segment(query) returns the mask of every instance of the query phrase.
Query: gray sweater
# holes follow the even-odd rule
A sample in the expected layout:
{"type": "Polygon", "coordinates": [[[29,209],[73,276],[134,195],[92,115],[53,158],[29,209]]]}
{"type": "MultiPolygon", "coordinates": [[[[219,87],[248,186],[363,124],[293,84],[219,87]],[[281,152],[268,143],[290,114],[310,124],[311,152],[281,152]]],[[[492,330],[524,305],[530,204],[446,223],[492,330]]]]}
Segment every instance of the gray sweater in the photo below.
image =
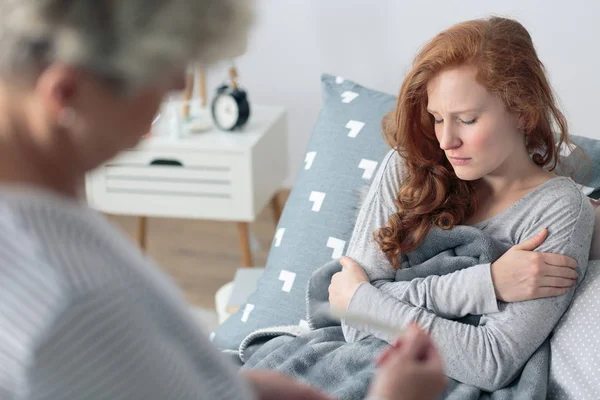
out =
{"type": "MultiPolygon", "coordinates": [[[[504,387],[516,377],[526,362],[549,335],[571,302],[575,288],[562,296],[515,303],[504,303],[496,300],[489,264],[482,264],[442,276],[431,276],[406,282],[394,282],[395,271],[373,238],[373,232],[386,224],[389,216],[395,212],[394,200],[403,181],[402,158],[394,151],[390,151],[383,161],[360,212],[346,255],[357,261],[366,271],[371,283],[360,284],[349,305],[349,311],[364,313],[397,325],[404,325],[412,321],[417,322],[433,337],[445,361],[446,374],[453,379],[491,391],[504,387]],[[451,320],[469,314],[482,315],[479,327],[451,320]]],[[[594,223],[594,211],[589,201],[569,178],[557,177],[545,182],[501,213],[474,226],[509,246],[520,243],[547,227],[550,234],[537,251],[563,254],[578,260],[579,283],[585,275],[594,223]]],[[[352,326],[342,323],[346,340],[350,342],[373,336],[389,341],[393,339],[388,334],[366,326],[352,326]]]]}
{"type": "Polygon", "coordinates": [[[2,400],[75,399],[97,400],[104,399],[183,399],[254,399],[250,386],[237,374],[234,367],[211,344],[208,337],[194,318],[176,285],[151,261],[130,244],[130,240],[95,212],[84,206],[41,189],[2,187],[0,193],[0,396],[2,400]]]}

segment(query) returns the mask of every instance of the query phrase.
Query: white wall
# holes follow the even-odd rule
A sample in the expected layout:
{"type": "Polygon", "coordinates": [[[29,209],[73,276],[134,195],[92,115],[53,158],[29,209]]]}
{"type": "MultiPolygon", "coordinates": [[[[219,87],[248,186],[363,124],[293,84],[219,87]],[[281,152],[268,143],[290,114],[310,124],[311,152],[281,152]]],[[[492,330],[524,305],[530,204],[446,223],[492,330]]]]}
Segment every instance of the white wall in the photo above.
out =
{"type": "MultiPolygon", "coordinates": [[[[396,94],[409,65],[418,48],[439,31],[459,21],[494,14],[517,18],[526,26],[532,37],[569,121],[572,134],[600,138],[595,120],[600,114],[600,29],[600,2],[585,0],[505,0],[501,1],[460,0],[256,0],[258,13],[247,53],[237,61],[241,84],[246,87],[254,104],[278,104],[287,107],[289,114],[289,177],[286,186],[291,186],[298,171],[321,104],[320,75],[324,72],[345,77],[368,87],[396,94]]],[[[218,66],[209,72],[209,92],[227,77],[223,66],[218,66]]]]}

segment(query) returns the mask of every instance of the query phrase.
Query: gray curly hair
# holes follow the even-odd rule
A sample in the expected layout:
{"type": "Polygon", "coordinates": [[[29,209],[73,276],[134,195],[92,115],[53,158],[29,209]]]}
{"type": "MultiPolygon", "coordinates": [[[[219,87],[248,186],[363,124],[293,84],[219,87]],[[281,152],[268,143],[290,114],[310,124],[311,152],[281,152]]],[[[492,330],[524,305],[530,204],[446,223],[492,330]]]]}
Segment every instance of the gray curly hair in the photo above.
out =
{"type": "Polygon", "coordinates": [[[121,89],[132,89],[149,84],[164,75],[181,69],[191,62],[196,61],[207,64],[230,57],[232,52],[245,46],[247,32],[252,22],[251,0],[0,0],[0,75],[5,76],[17,73],[38,73],[45,67],[57,62],[79,67],[118,82],[121,89]]]}

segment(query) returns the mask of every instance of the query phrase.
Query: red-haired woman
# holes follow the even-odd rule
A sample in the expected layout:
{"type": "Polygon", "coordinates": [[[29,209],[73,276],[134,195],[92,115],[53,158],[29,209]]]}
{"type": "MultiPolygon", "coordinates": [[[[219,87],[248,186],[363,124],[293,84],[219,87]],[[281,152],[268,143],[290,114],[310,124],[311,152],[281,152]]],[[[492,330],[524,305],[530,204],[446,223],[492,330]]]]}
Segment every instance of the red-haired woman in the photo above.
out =
{"type": "MultiPolygon", "coordinates": [[[[400,325],[415,321],[431,334],[445,361],[447,376],[489,391],[506,386],[517,376],[529,358],[548,337],[569,305],[575,290],[586,271],[594,220],[594,208],[571,179],[555,175],[560,146],[570,146],[566,120],[558,108],[542,63],[538,57],[529,33],[520,23],[510,19],[494,17],[460,23],[437,35],[420,51],[402,86],[396,108],[384,121],[384,134],[392,149],[383,162],[360,213],[346,256],[341,261],[345,269],[333,277],[329,292],[332,306],[370,314],[400,325]],[[452,274],[404,282],[393,282],[399,255],[417,248],[431,229],[449,229],[457,225],[474,226],[512,247],[494,263],[477,265],[452,274]],[[469,314],[482,315],[478,326],[452,320],[469,314]]],[[[346,340],[353,341],[372,335],[388,341],[393,339],[371,327],[344,325],[346,340]]]]}

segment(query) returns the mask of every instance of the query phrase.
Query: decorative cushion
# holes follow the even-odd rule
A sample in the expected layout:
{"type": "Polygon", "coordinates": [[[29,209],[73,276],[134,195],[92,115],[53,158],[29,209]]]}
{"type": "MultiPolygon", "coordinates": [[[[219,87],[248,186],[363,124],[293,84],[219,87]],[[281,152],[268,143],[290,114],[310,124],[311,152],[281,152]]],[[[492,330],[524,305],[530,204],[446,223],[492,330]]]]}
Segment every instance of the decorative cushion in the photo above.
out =
{"type": "Polygon", "coordinates": [[[587,195],[595,199],[600,198],[600,140],[575,135],[570,136],[577,148],[571,149],[564,145],[560,150],[560,164],[556,171],[558,175],[572,176],[573,180],[580,185],[580,189],[587,195]],[[581,153],[584,152],[585,156],[581,153]]]}
{"type": "Polygon", "coordinates": [[[322,87],[323,105],[308,146],[303,166],[283,211],[272,245],[264,274],[259,281],[255,292],[248,297],[247,304],[215,330],[212,341],[221,349],[237,349],[244,338],[250,333],[258,329],[278,325],[306,325],[305,289],[309,278],[314,270],[328,261],[344,254],[357,217],[360,190],[369,186],[379,164],[389,149],[383,138],[381,126],[383,116],[395,107],[396,97],[363,87],[351,81],[328,75],[322,75],[322,87]]]}
{"type": "Polygon", "coordinates": [[[600,328],[600,260],[594,260],[589,262],[586,275],[575,295],[571,305],[557,326],[551,341],[550,383],[548,393],[548,399],[597,399],[600,392],[600,377],[597,372],[600,365],[600,336],[598,332],[600,328]]]}

